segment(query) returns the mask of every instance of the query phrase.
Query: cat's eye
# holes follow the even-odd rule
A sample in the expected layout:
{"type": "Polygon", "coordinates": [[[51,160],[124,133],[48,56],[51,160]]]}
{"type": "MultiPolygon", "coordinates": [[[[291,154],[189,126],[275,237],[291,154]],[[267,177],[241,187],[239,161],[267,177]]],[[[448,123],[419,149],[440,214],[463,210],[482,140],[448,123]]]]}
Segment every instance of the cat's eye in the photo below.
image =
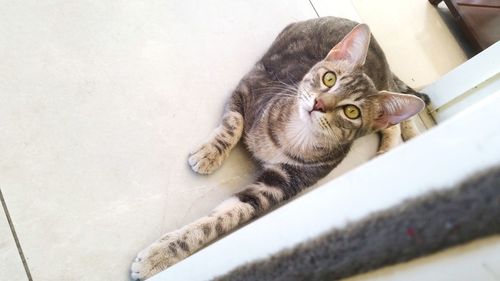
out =
{"type": "Polygon", "coordinates": [[[328,71],[323,76],[322,80],[324,85],[330,88],[335,85],[337,78],[335,73],[334,72],[328,71]]]}
{"type": "Polygon", "coordinates": [[[350,119],[356,119],[360,117],[360,112],[359,108],[353,105],[345,105],[343,109],[345,115],[350,119]]]}

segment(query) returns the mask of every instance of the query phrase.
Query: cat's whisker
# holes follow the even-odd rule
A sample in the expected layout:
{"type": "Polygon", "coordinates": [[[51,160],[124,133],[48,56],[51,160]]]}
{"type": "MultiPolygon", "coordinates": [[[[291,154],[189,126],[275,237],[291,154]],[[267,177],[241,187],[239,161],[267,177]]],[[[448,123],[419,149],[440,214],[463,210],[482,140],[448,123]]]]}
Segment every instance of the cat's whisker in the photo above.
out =
{"type": "Polygon", "coordinates": [[[327,119],[325,119],[326,123],[329,128],[332,133],[333,131],[333,129],[330,123],[327,119]]]}
{"type": "MultiPolygon", "coordinates": [[[[288,79],[289,81],[289,83],[286,83],[282,81],[276,76],[275,78],[278,80],[276,81],[286,86],[288,86],[295,83],[292,81],[297,79],[290,80],[292,79],[288,79]]],[[[289,72],[287,70],[286,75],[287,73],[287,77],[289,76],[289,72]]]]}
{"type": "Polygon", "coordinates": [[[256,91],[263,90],[267,92],[271,91],[275,91],[275,94],[280,96],[287,97],[297,97],[297,89],[289,87],[287,87],[280,85],[276,85],[278,86],[268,86],[260,88],[254,89],[256,91]]]}
{"type": "Polygon", "coordinates": [[[306,98],[308,97],[304,96],[306,95],[300,94],[299,98],[305,102],[308,102],[310,100],[306,98]]]}

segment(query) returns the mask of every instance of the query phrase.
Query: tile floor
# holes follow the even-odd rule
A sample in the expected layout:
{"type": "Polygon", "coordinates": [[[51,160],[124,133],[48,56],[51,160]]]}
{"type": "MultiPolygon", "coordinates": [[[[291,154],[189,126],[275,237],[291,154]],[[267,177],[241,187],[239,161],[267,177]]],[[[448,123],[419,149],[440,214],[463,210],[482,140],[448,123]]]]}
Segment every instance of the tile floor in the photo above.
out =
{"type": "MultiPolygon", "coordinates": [[[[367,22],[386,51],[394,71],[412,86],[422,86],[436,79],[466,59],[438,14],[423,0],[411,0],[407,6],[396,0],[373,1],[349,0],[263,0],[155,1],[91,0],[74,2],[25,0],[21,1],[0,1],[0,38],[7,38],[0,45],[0,94],[2,98],[0,109],[0,184],[31,273],[34,280],[127,280],[129,264],[136,253],[164,232],[177,228],[204,214],[252,178],[252,165],[243,147],[238,147],[221,170],[209,177],[194,175],[185,163],[188,152],[204,139],[217,124],[225,99],[241,77],[263,53],[280,30],[289,22],[327,15],[343,16],[367,22]]],[[[3,215],[0,224],[0,280],[25,280],[26,276],[3,215]]],[[[334,177],[368,160],[375,150],[376,140],[372,135],[359,142],[353,154],[329,178],[334,177]]]]}
{"type": "Polygon", "coordinates": [[[2,267],[0,271],[0,280],[28,280],[20,257],[13,237],[10,229],[4,209],[0,207],[0,261],[2,267]]]}
{"type": "Polygon", "coordinates": [[[466,54],[452,34],[436,8],[429,4],[427,0],[413,0],[409,1],[387,0],[374,1],[366,0],[353,0],[352,2],[362,19],[370,25],[372,32],[386,53],[389,62],[393,70],[403,81],[416,88],[423,88],[466,60],[466,54]]]}

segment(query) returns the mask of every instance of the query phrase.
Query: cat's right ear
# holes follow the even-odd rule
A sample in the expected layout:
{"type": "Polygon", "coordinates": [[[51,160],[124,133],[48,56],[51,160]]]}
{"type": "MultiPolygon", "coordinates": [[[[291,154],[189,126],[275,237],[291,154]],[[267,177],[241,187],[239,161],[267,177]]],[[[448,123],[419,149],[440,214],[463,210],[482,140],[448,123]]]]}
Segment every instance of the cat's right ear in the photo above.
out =
{"type": "Polygon", "coordinates": [[[335,46],[331,50],[328,54],[325,59],[327,61],[336,61],[340,60],[347,61],[349,65],[351,65],[353,69],[358,67],[364,65],[366,58],[368,50],[370,39],[370,32],[369,27],[365,24],[359,24],[350,32],[335,46]]]}
{"type": "Polygon", "coordinates": [[[425,103],[419,98],[413,95],[396,93],[385,91],[380,91],[379,93],[368,97],[366,99],[370,100],[375,108],[375,114],[372,121],[373,129],[377,130],[381,130],[393,125],[395,125],[417,114],[425,107],[425,103]]]}

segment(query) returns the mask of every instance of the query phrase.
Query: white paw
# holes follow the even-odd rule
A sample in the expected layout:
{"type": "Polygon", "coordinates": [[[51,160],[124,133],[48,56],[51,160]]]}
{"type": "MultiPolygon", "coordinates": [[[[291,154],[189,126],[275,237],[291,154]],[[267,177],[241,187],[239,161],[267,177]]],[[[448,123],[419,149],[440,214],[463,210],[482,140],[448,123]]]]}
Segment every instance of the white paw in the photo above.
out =
{"type": "Polygon", "coordinates": [[[186,253],[182,253],[178,246],[175,242],[177,239],[166,237],[157,241],[139,253],[135,259],[131,266],[131,278],[134,280],[144,280],[164,270],[170,266],[176,263],[186,255],[186,253]]]}
{"type": "Polygon", "coordinates": [[[200,149],[193,153],[191,153],[188,162],[193,171],[202,174],[210,174],[220,167],[224,159],[225,152],[219,152],[215,146],[209,143],[204,145],[200,149]]]}
{"type": "Polygon", "coordinates": [[[151,262],[148,258],[149,254],[148,249],[145,249],[138,254],[131,266],[131,276],[132,280],[144,280],[148,278],[154,274],[152,270],[153,267],[151,262]]]}

